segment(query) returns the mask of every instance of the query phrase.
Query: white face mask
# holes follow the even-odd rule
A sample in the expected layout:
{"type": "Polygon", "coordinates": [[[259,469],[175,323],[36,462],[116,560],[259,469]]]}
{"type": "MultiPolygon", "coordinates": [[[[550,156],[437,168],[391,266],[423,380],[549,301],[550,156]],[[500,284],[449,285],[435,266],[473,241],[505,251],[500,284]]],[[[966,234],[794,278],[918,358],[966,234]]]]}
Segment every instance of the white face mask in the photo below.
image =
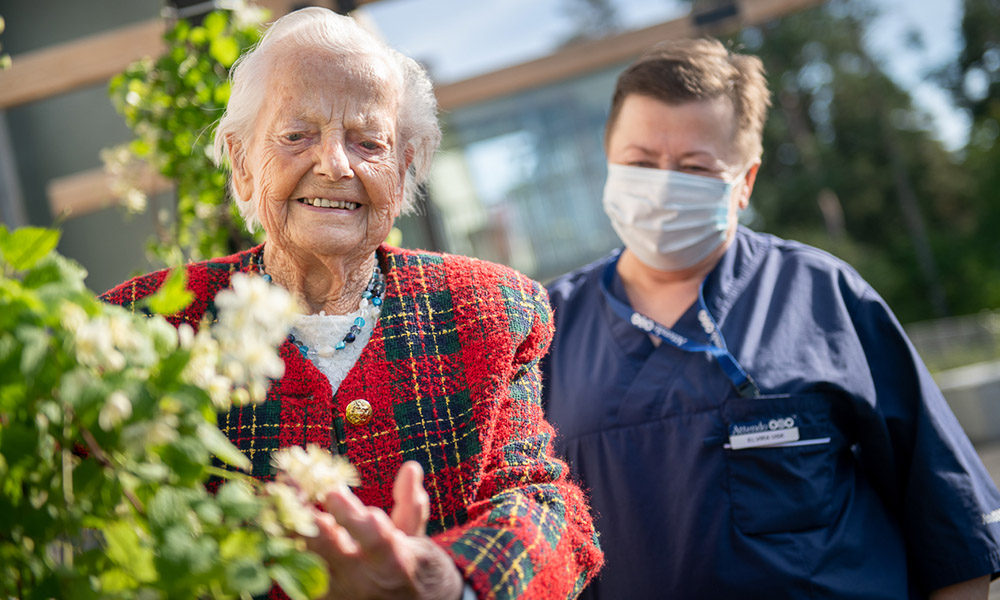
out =
{"type": "Polygon", "coordinates": [[[603,199],[604,208],[614,229],[627,248],[647,266],[664,271],[677,271],[693,266],[703,260],[724,243],[730,222],[730,200],[734,182],[666,170],[609,164],[603,199]]]}

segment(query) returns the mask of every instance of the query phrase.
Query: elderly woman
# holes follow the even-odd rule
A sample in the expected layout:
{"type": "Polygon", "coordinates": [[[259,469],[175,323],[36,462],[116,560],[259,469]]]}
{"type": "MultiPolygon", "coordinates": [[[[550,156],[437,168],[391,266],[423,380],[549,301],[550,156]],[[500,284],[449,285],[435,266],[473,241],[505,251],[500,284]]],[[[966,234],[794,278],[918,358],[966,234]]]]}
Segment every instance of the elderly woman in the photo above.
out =
{"type": "Polygon", "coordinates": [[[622,73],[614,93],[604,142],[609,163],[603,205],[625,248],[549,285],[556,318],[556,337],[543,371],[544,406],[560,434],[556,446],[591,493],[608,565],[583,597],[633,600],[671,598],[857,598],[986,597],[988,578],[1000,571],[1000,495],[889,308],[850,266],[817,249],[737,227],[737,213],[747,207],[760,163],[762,133],[769,96],[760,60],[731,52],[714,40],[688,40],[657,46],[622,73]]]}
{"type": "MultiPolygon", "coordinates": [[[[331,598],[567,598],[576,596],[603,560],[580,489],[568,483],[566,466],[551,456],[552,430],[541,413],[538,362],[548,346],[553,329],[546,294],[538,284],[504,267],[461,257],[403,250],[382,244],[398,215],[411,206],[440,137],[430,79],[415,62],[384,46],[350,19],[321,8],[308,8],[279,19],[232,71],[232,97],[216,133],[217,158],[230,161],[232,194],[249,227],[263,226],[267,242],[244,253],[187,266],[189,287],[197,299],[172,321],[197,327],[213,310],[213,299],[235,273],[255,273],[294,294],[306,311],[281,348],[286,373],[271,385],[263,404],[237,407],[219,418],[222,430],[253,462],[252,476],[271,478],[270,453],[283,446],[317,444],[346,456],[358,468],[362,482],[354,493],[331,493],[312,548],[329,563],[331,598]]],[[[128,281],[105,294],[107,300],[131,307],[158,288],[167,274],[161,271],[128,281]]]]}

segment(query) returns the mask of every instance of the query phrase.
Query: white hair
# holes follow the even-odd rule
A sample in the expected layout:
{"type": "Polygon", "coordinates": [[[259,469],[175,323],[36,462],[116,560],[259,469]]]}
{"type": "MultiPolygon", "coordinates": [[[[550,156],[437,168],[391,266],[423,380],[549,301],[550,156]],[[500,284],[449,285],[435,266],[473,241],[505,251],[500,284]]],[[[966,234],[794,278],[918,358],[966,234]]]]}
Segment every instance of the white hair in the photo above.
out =
{"type": "MultiPolygon", "coordinates": [[[[344,55],[384,60],[401,81],[397,127],[400,147],[405,149],[399,160],[412,153],[412,160],[405,178],[402,209],[403,213],[411,212],[415,206],[419,187],[428,178],[431,160],[442,138],[437,118],[437,104],[432,84],[426,72],[417,62],[386,45],[351,18],[320,7],[309,7],[291,13],[275,21],[256,45],[237,60],[230,72],[231,94],[227,107],[216,129],[214,143],[214,160],[220,166],[232,161],[226,141],[230,136],[244,148],[250,139],[267,90],[267,79],[272,65],[269,57],[275,49],[308,48],[344,55]]],[[[257,203],[251,198],[241,198],[230,181],[230,190],[248,229],[252,232],[260,226],[257,203]]]]}

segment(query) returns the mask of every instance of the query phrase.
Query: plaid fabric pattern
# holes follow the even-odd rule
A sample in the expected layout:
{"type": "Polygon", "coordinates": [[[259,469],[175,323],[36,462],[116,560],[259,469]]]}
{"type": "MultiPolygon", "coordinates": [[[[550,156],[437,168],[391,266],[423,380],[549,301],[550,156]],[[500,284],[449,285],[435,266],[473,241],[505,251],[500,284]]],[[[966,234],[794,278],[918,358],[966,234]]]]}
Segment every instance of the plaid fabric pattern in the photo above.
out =
{"type": "MultiPolygon", "coordinates": [[[[254,477],[271,478],[269,454],[277,448],[314,443],[346,455],[358,469],[363,483],[354,492],[367,504],[391,511],[394,477],[405,460],[421,462],[432,509],[427,531],[451,556],[480,599],[575,598],[601,565],[602,557],[583,493],[567,479],[567,468],[551,454],[552,428],[541,415],[539,360],[547,350],[553,326],[546,293],[539,284],[508,268],[470,258],[381,247],[378,252],[387,281],[383,310],[373,335],[334,398],[326,378],[287,341],[280,347],[286,370],[283,378],[272,383],[264,404],[234,408],[219,417],[219,428],[250,458],[254,477]],[[366,425],[355,426],[344,418],[346,406],[356,398],[369,401],[374,415],[366,425]]],[[[233,271],[252,272],[262,246],[229,257],[188,265],[189,287],[197,297],[191,306],[169,320],[176,325],[186,322],[197,328],[206,314],[211,316],[215,294],[228,286],[233,271]]],[[[162,271],[130,280],[102,295],[105,300],[136,309],[136,302],[156,291],[167,275],[162,271]]],[[[271,597],[284,597],[277,589],[271,597]]]]}

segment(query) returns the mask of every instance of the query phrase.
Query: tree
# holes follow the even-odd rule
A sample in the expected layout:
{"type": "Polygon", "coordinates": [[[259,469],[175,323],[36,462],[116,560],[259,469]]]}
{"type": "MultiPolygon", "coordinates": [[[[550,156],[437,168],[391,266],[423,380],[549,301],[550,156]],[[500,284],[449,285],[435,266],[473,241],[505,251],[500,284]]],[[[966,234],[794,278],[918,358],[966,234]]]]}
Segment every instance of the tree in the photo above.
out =
{"type": "Polygon", "coordinates": [[[1000,307],[1000,227],[1000,175],[995,165],[1000,164],[1000,21],[1000,0],[965,0],[961,28],[963,45],[957,61],[939,70],[937,76],[959,106],[967,111],[971,120],[969,142],[965,149],[963,166],[974,182],[968,193],[976,215],[964,251],[976,259],[961,261],[960,267],[969,286],[964,291],[971,311],[978,307],[1000,307]]]}
{"type": "Polygon", "coordinates": [[[972,260],[968,237],[976,227],[978,207],[969,197],[973,182],[960,163],[930,133],[930,117],[915,107],[909,93],[893,81],[861,42],[875,13],[871,5],[863,0],[834,0],[818,8],[794,14],[758,28],[746,30],[729,42],[763,58],[775,101],[765,131],[765,156],[753,199],[755,227],[826,249],[850,262],[886,299],[904,322],[978,309],[970,306],[966,290],[973,284],[959,264],[972,260]]]}

